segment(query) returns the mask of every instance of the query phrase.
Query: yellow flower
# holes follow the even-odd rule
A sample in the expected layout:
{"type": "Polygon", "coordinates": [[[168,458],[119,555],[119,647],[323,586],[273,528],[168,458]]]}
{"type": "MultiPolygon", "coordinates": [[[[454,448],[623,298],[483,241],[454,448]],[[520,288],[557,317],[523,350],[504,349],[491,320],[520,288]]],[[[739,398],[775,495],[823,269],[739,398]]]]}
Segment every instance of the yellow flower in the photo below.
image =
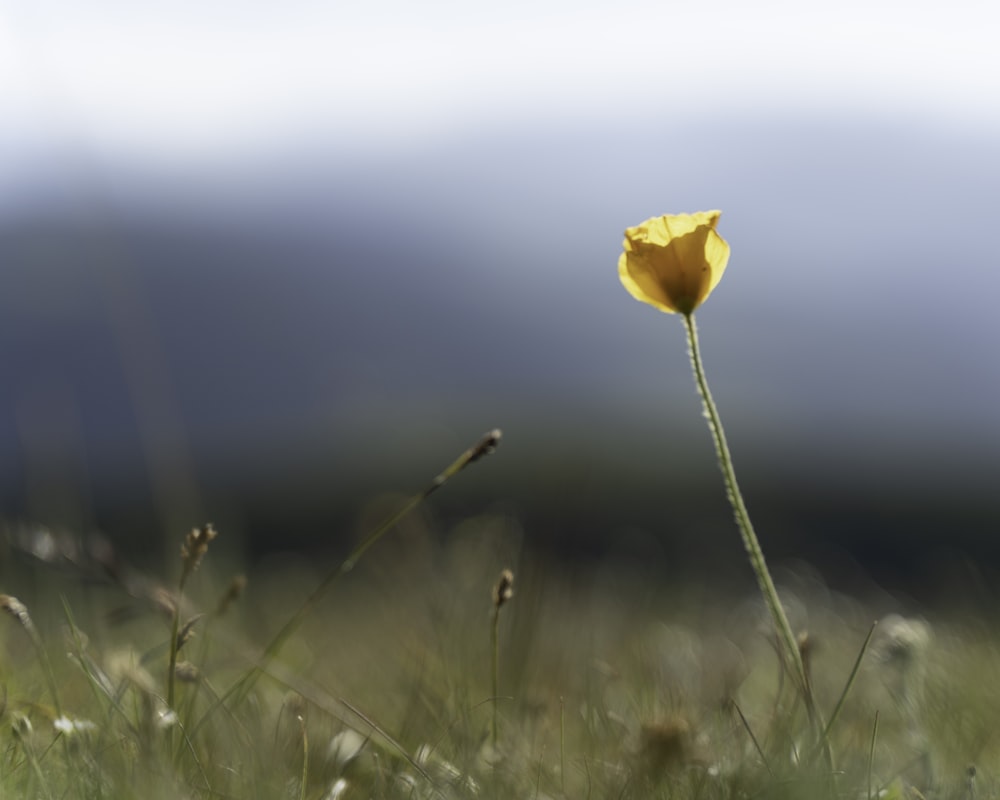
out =
{"type": "Polygon", "coordinates": [[[705,300],[721,279],[730,255],[730,247],[715,230],[721,211],[711,211],[692,214],[668,215],[650,219],[625,231],[624,251],[619,260],[619,277],[624,286],[635,298],[668,313],[690,314],[705,300]]]}

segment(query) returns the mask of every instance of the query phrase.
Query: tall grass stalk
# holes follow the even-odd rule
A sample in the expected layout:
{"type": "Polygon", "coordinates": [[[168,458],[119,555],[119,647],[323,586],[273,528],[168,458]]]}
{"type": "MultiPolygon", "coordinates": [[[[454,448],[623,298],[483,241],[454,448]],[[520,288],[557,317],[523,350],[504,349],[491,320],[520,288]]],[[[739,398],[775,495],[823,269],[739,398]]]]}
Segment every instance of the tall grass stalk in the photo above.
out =
{"type": "Polygon", "coordinates": [[[513,574],[511,570],[504,568],[493,590],[493,609],[491,631],[492,672],[492,722],[491,726],[492,744],[495,751],[498,741],[499,670],[499,628],[500,608],[513,597],[513,574]]]}
{"type": "Polygon", "coordinates": [[[432,480],[424,490],[410,498],[401,508],[386,519],[362,539],[336,568],[329,572],[268,644],[256,662],[223,696],[222,701],[232,700],[235,706],[243,701],[262,673],[331,587],[341,578],[353,569],[367,551],[431,495],[469,465],[492,453],[499,444],[502,434],[498,428],[488,432],[475,444],[464,452],[432,480]]]}
{"type": "Polygon", "coordinates": [[[308,732],[304,717],[299,714],[297,721],[300,727],[303,755],[300,783],[300,800],[306,800],[308,789],[309,759],[309,745],[308,732]]]}
{"type": "Polygon", "coordinates": [[[12,617],[27,635],[35,652],[36,657],[42,668],[43,674],[51,696],[54,709],[57,717],[62,717],[62,712],[58,689],[51,663],[43,642],[27,608],[22,602],[15,597],[0,593],[0,608],[12,617]]]}
{"type": "Polygon", "coordinates": [[[12,731],[16,740],[20,745],[26,761],[29,765],[39,788],[40,794],[48,800],[53,800],[54,796],[38,758],[30,741],[31,725],[26,716],[16,716],[12,727],[12,731]]]}
{"type": "Polygon", "coordinates": [[[873,771],[874,759],[879,723],[879,713],[876,709],[872,730],[871,740],[868,757],[867,772],[867,794],[868,800],[872,800],[874,795],[873,788],[873,771]]]}
{"type": "Polygon", "coordinates": [[[871,626],[858,654],[843,690],[828,720],[824,733],[824,740],[828,740],[833,727],[839,717],[849,693],[855,682],[865,655],[868,649],[877,626],[877,620],[871,626]]]}
{"type": "Polygon", "coordinates": [[[195,528],[186,536],[181,549],[181,572],[178,582],[177,595],[175,599],[171,625],[167,681],[167,706],[174,711],[177,657],[181,644],[180,627],[180,616],[182,608],[184,588],[189,577],[197,568],[208,549],[208,545],[217,535],[212,525],[208,524],[202,528],[195,528]]]}

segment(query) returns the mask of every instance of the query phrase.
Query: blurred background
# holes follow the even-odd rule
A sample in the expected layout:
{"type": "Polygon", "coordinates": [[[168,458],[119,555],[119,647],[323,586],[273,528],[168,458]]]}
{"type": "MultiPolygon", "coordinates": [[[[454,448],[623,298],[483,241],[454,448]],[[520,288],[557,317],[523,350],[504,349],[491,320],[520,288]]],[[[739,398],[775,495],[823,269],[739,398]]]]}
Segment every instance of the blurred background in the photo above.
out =
{"type": "Polygon", "coordinates": [[[434,498],[429,510],[443,529],[466,514],[497,513],[516,519],[525,541],[558,558],[617,558],[718,575],[745,568],[689,369],[681,322],[630,299],[615,273],[624,228],[654,215],[717,208],[733,254],[725,280],[698,315],[706,364],[752,513],[771,558],[811,558],[832,573],[859,571],[918,593],[948,565],[988,583],[999,562],[997,484],[1000,467],[996,222],[1000,204],[1000,11],[986,2],[717,3],[455,2],[128,3],[35,1],[0,8],[0,512],[7,523],[104,534],[128,552],[173,552],[184,530],[208,518],[249,552],[337,547],[356,536],[363,507],[381,491],[416,491],[489,427],[505,429],[503,448],[434,498]]]}

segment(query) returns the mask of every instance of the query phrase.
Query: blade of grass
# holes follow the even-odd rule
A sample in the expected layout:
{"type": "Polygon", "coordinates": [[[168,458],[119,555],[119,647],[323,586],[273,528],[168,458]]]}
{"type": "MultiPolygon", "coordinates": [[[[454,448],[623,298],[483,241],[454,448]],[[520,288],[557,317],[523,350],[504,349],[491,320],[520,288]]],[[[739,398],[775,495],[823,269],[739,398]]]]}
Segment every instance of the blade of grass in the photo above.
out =
{"type": "Polygon", "coordinates": [[[879,718],[879,714],[876,710],[873,725],[871,741],[869,752],[867,775],[868,800],[873,800],[873,789],[872,784],[873,764],[878,728],[879,718]]]}
{"type": "Polygon", "coordinates": [[[307,796],[309,761],[309,750],[308,731],[304,719],[300,716],[298,720],[300,727],[302,741],[303,757],[300,784],[300,800],[306,800],[307,796]]]}
{"type": "Polygon", "coordinates": [[[267,676],[286,688],[295,692],[315,707],[347,726],[356,729],[358,719],[367,729],[366,738],[373,741],[381,739],[427,781],[432,784],[432,779],[424,769],[406,750],[401,743],[391,735],[375,720],[356,706],[343,698],[331,695],[322,688],[308,682],[300,676],[293,675],[277,665],[271,665],[267,671],[267,676]],[[346,719],[341,708],[355,719],[346,719]]]}
{"type": "Polygon", "coordinates": [[[560,790],[565,797],[565,785],[565,700],[561,695],[559,699],[560,703],[560,790]]]}
{"type": "MultiPolygon", "coordinates": [[[[847,697],[859,672],[865,654],[869,646],[878,623],[874,621],[861,647],[845,685],[827,723],[823,733],[823,738],[829,747],[829,736],[842,710],[847,697]]],[[[812,757],[816,756],[817,752],[815,750],[812,757]]]]}
{"type": "MultiPolygon", "coordinates": [[[[138,738],[139,732],[122,705],[121,700],[108,677],[86,652],[81,631],[76,624],[72,611],[65,596],[61,596],[65,616],[75,650],[75,662],[84,674],[98,704],[102,706],[105,700],[109,709],[117,713],[133,738],[138,738]]],[[[111,715],[105,708],[109,720],[111,715]]],[[[103,727],[101,736],[105,736],[103,727]]]]}
{"type": "Polygon", "coordinates": [[[39,761],[28,739],[28,736],[19,732],[19,729],[15,722],[15,738],[20,745],[26,760],[29,765],[37,783],[40,788],[40,794],[49,800],[54,800],[54,796],[47,780],[45,773],[40,766],[39,761]]]}
{"type": "Polygon", "coordinates": [[[762,749],[760,744],[743,712],[737,703],[733,700],[732,704],[738,715],[769,775],[773,778],[774,774],[771,768],[768,760],[762,749]]]}
{"type": "Polygon", "coordinates": [[[51,696],[56,716],[61,717],[62,713],[58,689],[53,670],[45,646],[26,606],[14,596],[4,594],[0,594],[0,608],[15,620],[28,638],[33,648],[36,658],[40,665],[51,696]]]}

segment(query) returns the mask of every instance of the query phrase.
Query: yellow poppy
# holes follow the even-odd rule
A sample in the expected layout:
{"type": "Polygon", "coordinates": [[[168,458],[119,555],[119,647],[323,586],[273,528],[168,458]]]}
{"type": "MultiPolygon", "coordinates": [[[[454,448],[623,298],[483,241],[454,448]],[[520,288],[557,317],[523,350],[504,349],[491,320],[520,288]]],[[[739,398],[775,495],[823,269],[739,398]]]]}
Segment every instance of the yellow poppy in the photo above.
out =
{"type": "Polygon", "coordinates": [[[626,289],[637,299],[668,313],[690,314],[705,300],[721,279],[729,258],[730,247],[715,230],[721,211],[710,211],[692,214],[666,215],[650,219],[635,227],[628,228],[625,233],[624,250],[619,260],[619,277],[626,289]]]}

